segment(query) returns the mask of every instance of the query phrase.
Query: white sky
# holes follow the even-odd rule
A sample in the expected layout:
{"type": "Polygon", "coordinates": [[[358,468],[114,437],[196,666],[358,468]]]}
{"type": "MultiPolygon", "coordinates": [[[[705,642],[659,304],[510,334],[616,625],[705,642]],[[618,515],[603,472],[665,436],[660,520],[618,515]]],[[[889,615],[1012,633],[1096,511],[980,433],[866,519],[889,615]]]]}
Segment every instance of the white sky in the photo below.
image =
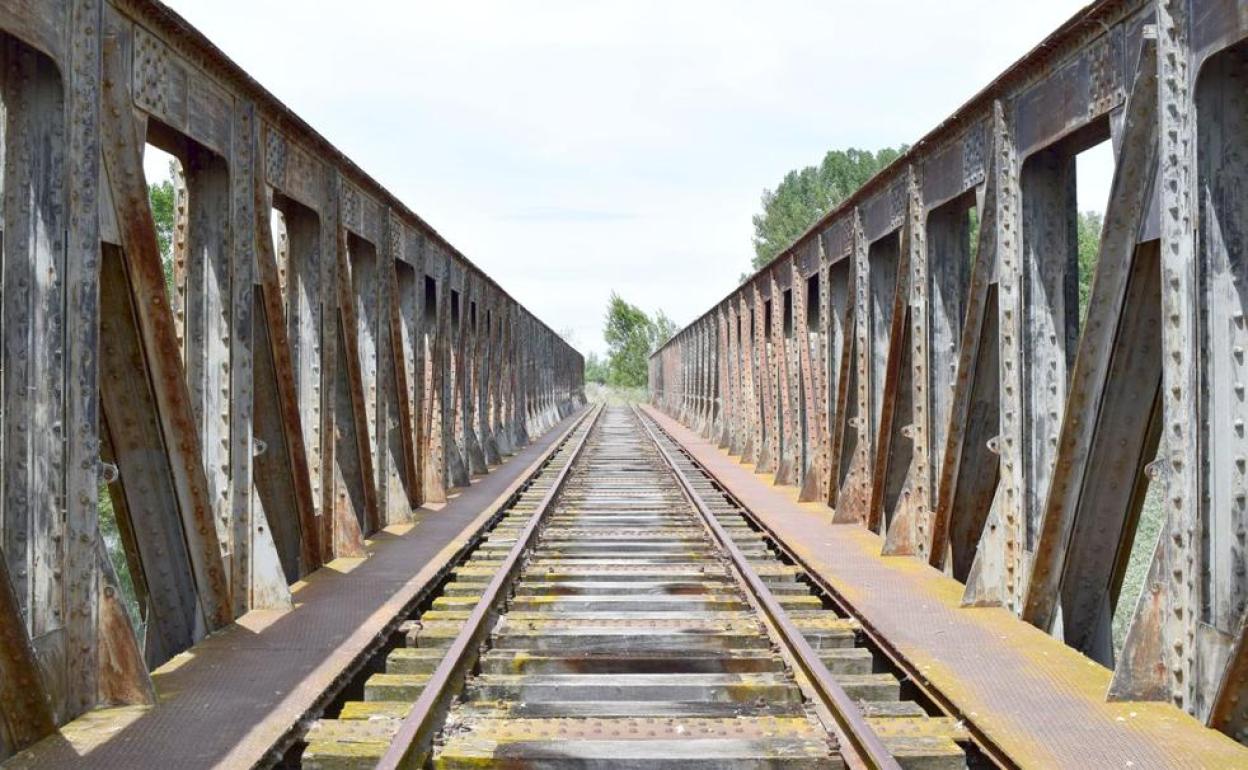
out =
{"type": "MultiPolygon", "coordinates": [[[[1085,4],[1085,0],[908,0],[696,0],[383,2],[379,0],[165,0],[264,85],[405,202],[554,329],[572,329],[574,343],[583,351],[602,351],[602,315],[612,289],[649,312],[661,307],[679,323],[689,322],[730,291],[750,262],[752,224],[763,188],[774,186],[788,169],[816,164],[829,148],[877,148],[915,141],[1085,4]]],[[[1103,208],[1109,182],[1109,154],[1102,151],[1097,163],[1081,164],[1080,209],[1103,208]]]]}

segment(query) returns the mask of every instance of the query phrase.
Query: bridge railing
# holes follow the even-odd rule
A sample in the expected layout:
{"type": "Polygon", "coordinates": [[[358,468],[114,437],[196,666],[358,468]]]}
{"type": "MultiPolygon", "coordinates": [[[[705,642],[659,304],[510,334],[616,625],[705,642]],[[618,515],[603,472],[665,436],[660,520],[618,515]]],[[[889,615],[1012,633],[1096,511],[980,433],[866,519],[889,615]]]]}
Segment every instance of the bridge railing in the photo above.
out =
{"type": "Polygon", "coordinates": [[[0,5],[0,71],[3,263],[0,372],[0,758],[95,705],[152,702],[150,670],[250,609],[290,606],[289,585],[334,557],[364,555],[364,538],[485,471],[583,402],[582,357],[432,229],[163,5],[145,0],[54,0],[0,5]],[[171,265],[160,250],[142,162],[147,145],[176,157],[178,172],[171,265]],[[100,535],[100,518],[116,529],[117,555],[100,535]]]}
{"type": "Polygon", "coordinates": [[[923,558],[965,584],[965,604],[1004,606],[1115,670],[1109,698],[1170,700],[1239,739],[1248,741],[1248,645],[1245,641],[1248,517],[1246,315],[1248,304],[1248,7],[1242,2],[1099,2],[1085,9],[714,307],[656,352],[649,365],[654,403],[808,499],[828,503],[837,521],[860,524],[884,535],[883,552],[923,558]],[[1115,169],[1096,260],[1081,266],[1077,247],[1076,156],[1101,140],[1112,142],[1115,169]],[[1159,537],[1140,544],[1150,562],[1137,605],[1117,607],[1149,488],[1162,511],[1159,537]],[[1129,622],[1119,651],[1112,640],[1115,610],[1129,622]]]}

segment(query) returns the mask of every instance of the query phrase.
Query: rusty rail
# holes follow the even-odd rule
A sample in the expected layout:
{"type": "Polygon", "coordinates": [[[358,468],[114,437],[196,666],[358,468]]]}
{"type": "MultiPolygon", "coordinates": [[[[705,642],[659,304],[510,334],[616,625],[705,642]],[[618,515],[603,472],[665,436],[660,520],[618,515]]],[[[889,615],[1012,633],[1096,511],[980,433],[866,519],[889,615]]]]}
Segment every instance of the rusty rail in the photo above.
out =
{"type": "Polygon", "coordinates": [[[658,436],[650,419],[634,406],[634,412],[652,440],[683,491],[729,559],[741,583],[748,588],[747,594],[762,611],[776,632],[789,657],[800,669],[821,705],[832,718],[842,756],[850,767],[863,767],[875,770],[900,770],[900,766],[862,716],[858,707],[836,680],[813,648],[791,621],[770,590],[688,480],[658,436]]]}
{"type": "Polygon", "coordinates": [[[506,598],[506,591],[514,580],[537,531],[551,503],[557,496],[575,460],[580,453],[603,407],[599,405],[582,417],[575,431],[581,426],[585,426],[558,472],[494,576],[487,585],[480,599],[450,646],[391,742],[391,746],[378,764],[378,770],[395,770],[419,765],[452,700],[462,685],[464,678],[475,662],[481,645],[496,619],[498,604],[506,598]]]}
{"type": "MultiPolygon", "coordinates": [[[[802,567],[806,574],[844,615],[855,618],[861,625],[862,632],[876,649],[921,692],[944,713],[958,719],[964,726],[978,748],[987,758],[1001,768],[1019,767],[1000,747],[992,737],[981,729],[976,720],[963,713],[952,700],[937,688],[932,687],[920,670],[898,651],[885,635],[816,569],[802,555],[793,549],[765,522],[756,515],[753,510],[733,494],[715,471],[705,466],[681,447],[679,451],[694,466],[761,532],[765,533],[774,545],[794,563],[802,567]]],[[[679,442],[664,428],[651,420],[649,424],[675,446],[680,447],[679,442]]]]}

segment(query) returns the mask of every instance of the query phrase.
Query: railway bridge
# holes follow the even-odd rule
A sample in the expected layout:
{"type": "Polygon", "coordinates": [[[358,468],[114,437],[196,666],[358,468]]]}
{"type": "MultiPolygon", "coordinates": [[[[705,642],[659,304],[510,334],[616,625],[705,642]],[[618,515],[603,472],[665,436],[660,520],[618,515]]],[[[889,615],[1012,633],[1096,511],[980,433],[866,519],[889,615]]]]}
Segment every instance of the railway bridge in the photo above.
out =
{"type": "Polygon", "coordinates": [[[764,267],[651,355],[649,404],[586,403],[583,357],[433,229],[171,10],[154,0],[6,0],[0,6],[0,753],[5,767],[873,767],[1248,767],[1248,330],[1248,6],[1241,0],[1099,0],[1078,13],[764,267]],[[1115,167],[1097,258],[1081,262],[1076,245],[1077,155],[1107,141],[1115,167]],[[142,162],[150,147],[176,159],[174,230],[163,254],[142,162]]]}

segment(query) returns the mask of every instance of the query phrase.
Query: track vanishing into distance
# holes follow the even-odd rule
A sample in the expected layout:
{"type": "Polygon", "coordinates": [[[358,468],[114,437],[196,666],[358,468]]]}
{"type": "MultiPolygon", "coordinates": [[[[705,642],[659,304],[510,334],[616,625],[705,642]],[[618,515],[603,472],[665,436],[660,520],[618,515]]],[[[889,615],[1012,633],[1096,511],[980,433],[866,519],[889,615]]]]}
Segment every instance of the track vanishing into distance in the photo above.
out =
{"type": "Polygon", "coordinates": [[[327,711],[288,758],[288,764],[323,770],[364,767],[801,767],[965,767],[969,738],[960,724],[904,697],[902,683],[864,642],[857,622],[839,612],[730,499],[638,411],[612,406],[590,412],[459,564],[424,610],[400,627],[401,639],[383,652],[362,686],[362,700],[349,700],[327,711]]]}
{"type": "MultiPolygon", "coordinates": [[[[1093,0],[987,83],[954,83],[972,96],[743,281],[650,355],[646,405],[587,408],[584,357],[495,279],[227,55],[161,0],[0,1],[0,722],[0,770],[210,768],[802,766],[1248,769],[1248,0],[1093,0]],[[156,157],[172,177],[173,242],[162,239],[145,167],[156,157]],[[1084,200],[1104,213],[1097,238],[1089,236],[1084,200]]],[[[864,99],[901,103],[911,83],[878,82],[864,99]]],[[[789,86],[827,91],[845,74],[809,71],[789,86]]],[[[436,149],[415,132],[388,167],[436,149]]],[[[379,99],[360,116],[383,128],[395,99],[379,99]]],[[[700,234],[675,232],[666,253],[700,234]]]]}

